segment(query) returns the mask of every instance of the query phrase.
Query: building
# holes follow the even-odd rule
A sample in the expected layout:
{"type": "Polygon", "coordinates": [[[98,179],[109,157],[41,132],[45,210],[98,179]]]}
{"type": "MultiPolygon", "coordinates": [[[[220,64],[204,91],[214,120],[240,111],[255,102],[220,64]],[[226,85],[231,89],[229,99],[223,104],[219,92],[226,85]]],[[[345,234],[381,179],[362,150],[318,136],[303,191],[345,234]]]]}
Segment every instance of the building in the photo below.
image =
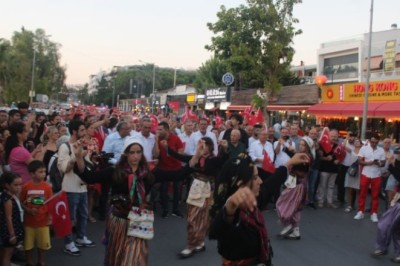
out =
{"type": "MultiPolygon", "coordinates": [[[[354,123],[359,129],[360,118],[363,114],[368,62],[368,51],[369,33],[358,36],[322,44],[317,52],[318,59],[317,66],[318,73],[325,75],[328,79],[321,89],[321,103],[310,107],[308,112],[314,115],[323,123],[333,119],[339,122],[354,123]]],[[[370,68],[370,80],[368,104],[368,126],[371,131],[384,131],[396,133],[398,126],[389,124],[400,120],[400,31],[395,24],[391,29],[372,33],[370,68]]]]}

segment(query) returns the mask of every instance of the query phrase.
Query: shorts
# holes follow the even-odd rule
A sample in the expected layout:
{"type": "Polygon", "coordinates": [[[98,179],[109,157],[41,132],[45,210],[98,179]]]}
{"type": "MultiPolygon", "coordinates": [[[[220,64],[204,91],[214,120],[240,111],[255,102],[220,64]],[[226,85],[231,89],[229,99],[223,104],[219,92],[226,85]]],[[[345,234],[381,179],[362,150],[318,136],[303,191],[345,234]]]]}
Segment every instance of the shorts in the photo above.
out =
{"type": "Polygon", "coordinates": [[[387,191],[393,191],[396,187],[398,183],[398,182],[394,177],[393,175],[390,175],[387,180],[386,186],[385,189],[387,191]]]}
{"type": "Polygon", "coordinates": [[[31,250],[35,247],[36,247],[42,250],[49,250],[51,247],[49,226],[39,227],[35,228],[33,227],[25,226],[25,228],[24,250],[31,250]]]}

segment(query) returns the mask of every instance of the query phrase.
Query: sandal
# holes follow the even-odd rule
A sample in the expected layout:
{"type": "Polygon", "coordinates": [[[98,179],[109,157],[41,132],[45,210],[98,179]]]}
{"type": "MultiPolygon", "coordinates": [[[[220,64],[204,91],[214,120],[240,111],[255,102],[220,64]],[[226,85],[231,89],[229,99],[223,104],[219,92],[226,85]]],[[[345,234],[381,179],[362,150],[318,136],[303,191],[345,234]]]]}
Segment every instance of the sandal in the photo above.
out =
{"type": "Polygon", "coordinates": [[[344,212],[347,213],[349,213],[354,209],[350,206],[349,206],[345,208],[344,212]]]}

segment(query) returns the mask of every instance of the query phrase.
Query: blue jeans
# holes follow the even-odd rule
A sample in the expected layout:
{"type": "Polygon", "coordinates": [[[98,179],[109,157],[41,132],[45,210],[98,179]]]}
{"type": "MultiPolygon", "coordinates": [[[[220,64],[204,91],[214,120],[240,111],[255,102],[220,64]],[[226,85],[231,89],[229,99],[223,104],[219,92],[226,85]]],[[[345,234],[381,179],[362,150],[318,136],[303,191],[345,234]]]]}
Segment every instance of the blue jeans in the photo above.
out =
{"type": "Polygon", "coordinates": [[[310,203],[314,203],[315,200],[316,184],[318,178],[319,170],[317,169],[312,169],[309,174],[308,179],[308,202],[310,203]]]}
{"type": "MultiPolygon", "coordinates": [[[[88,216],[88,199],[87,192],[79,193],[75,193],[67,192],[67,196],[68,200],[70,215],[73,224],[75,218],[76,216],[76,230],[77,238],[83,239],[84,236],[86,236],[86,231],[88,216]]],[[[66,236],[64,240],[66,245],[74,241],[71,234],[66,236]]]]}

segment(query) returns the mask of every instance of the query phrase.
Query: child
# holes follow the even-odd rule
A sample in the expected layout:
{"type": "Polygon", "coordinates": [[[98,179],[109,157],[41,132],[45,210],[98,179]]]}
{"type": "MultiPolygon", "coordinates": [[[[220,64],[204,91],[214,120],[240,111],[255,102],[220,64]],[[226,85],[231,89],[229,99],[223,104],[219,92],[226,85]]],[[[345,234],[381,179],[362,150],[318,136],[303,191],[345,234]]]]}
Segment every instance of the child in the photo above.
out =
{"type": "Polygon", "coordinates": [[[38,261],[37,265],[44,265],[44,253],[51,248],[49,226],[50,222],[48,210],[44,202],[52,196],[52,190],[50,185],[46,182],[44,180],[46,176],[46,168],[42,161],[34,160],[28,165],[28,167],[32,180],[28,182],[23,186],[20,197],[23,209],[24,209],[24,225],[25,233],[24,246],[26,257],[26,265],[33,265],[32,252],[35,245],[38,249],[38,261]]]}
{"type": "Polygon", "coordinates": [[[0,249],[0,255],[1,265],[10,265],[10,261],[15,247],[24,239],[24,231],[21,216],[21,209],[19,203],[18,196],[21,190],[22,183],[22,179],[18,174],[7,172],[0,177],[0,186],[1,190],[0,201],[0,236],[2,245],[0,249]]]}

